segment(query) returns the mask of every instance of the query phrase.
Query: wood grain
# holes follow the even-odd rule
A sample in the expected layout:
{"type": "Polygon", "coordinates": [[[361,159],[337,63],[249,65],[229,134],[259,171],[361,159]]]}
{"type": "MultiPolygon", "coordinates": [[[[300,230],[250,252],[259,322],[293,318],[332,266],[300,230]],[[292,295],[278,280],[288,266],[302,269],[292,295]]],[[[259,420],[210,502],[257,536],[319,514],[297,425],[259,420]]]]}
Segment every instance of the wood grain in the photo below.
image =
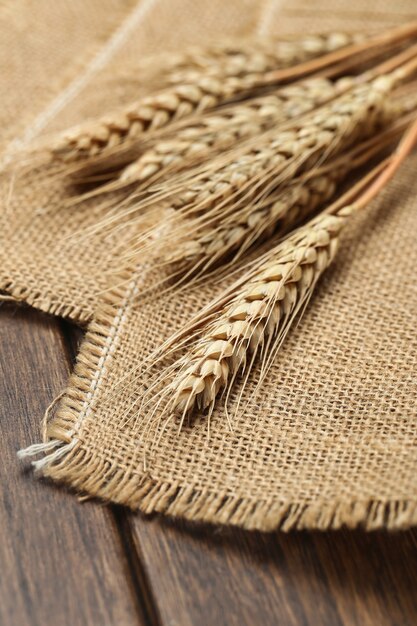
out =
{"type": "Polygon", "coordinates": [[[65,386],[70,371],[58,321],[33,311],[2,305],[0,309],[0,436],[1,440],[0,479],[0,625],[5,626],[111,626],[143,624],[137,591],[132,585],[125,548],[120,539],[111,510],[95,503],[80,504],[74,496],[57,487],[43,483],[17,460],[16,450],[40,440],[40,419],[49,403],[65,386]]]}
{"type": "Polygon", "coordinates": [[[251,626],[261,624],[265,626],[413,626],[417,623],[417,535],[415,531],[397,533],[346,531],[323,533],[260,534],[231,529],[204,528],[158,518],[151,519],[130,515],[129,520],[162,624],[173,626],[251,626]]]}

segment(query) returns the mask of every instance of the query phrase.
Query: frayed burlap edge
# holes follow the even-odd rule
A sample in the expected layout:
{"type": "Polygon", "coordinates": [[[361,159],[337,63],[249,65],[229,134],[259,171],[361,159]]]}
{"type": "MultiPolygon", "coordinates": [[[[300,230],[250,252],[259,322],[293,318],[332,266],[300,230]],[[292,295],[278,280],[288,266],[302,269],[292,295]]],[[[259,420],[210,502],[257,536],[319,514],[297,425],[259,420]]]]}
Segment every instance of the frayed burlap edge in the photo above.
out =
{"type": "Polygon", "coordinates": [[[202,490],[189,486],[155,480],[150,473],[138,468],[127,470],[83,442],[82,428],[84,419],[93,411],[98,391],[105,382],[119,328],[135,287],[133,282],[126,293],[114,291],[91,324],[81,347],[75,370],[69,381],[69,386],[55,417],[47,428],[48,442],[37,444],[22,455],[45,453],[45,457],[32,463],[36,470],[44,476],[65,484],[78,491],[103,500],[124,505],[147,514],[156,512],[197,522],[235,525],[248,530],[271,531],[277,530],[286,531],[306,529],[331,530],[362,527],[367,530],[387,529],[394,530],[405,529],[417,524],[417,502],[410,500],[395,500],[385,501],[369,499],[347,501],[317,500],[311,503],[288,501],[277,498],[257,499],[226,493],[212,492],[209,488],[202,490]]]}
{"type": "Polygon", "coordinates": [[[78,306],[71,305],[65,302],[54,301],[40,292],[29,288],[20,284],[16,281],[5,278],[0,281],[0,291],[5,293],[17,303],[29,305],[45,313],[54,315],[68,319],[82,325],[84,325],[91,321],[92,316],[91,312],[78,306]]]}

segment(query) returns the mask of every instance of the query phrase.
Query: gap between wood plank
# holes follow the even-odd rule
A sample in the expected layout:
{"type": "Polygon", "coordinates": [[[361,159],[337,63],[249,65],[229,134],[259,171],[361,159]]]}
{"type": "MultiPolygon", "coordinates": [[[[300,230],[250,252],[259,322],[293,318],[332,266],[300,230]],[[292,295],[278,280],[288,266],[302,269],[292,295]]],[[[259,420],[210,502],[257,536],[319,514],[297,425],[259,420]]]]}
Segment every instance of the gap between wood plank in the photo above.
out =
{"type": "Polygon", "coordinates": [[[129,520],[127,511],[123,507],[113,506],[111,508],[116,525],[119,531],[120,539],[124,547],[124,550],[127,557],[132,582],[136,589],[138,598],[140,598],[142,612],[149,626],[161,626],[161,621],[148,576],[146,574],[144,566],[142,562],[142,556],[139,552],[138,547],[134,540],[133,530],[129,520]]]}
{"type": "MultiPolygon", "coordinates": [[[[135,542],[133,530],[126,511],[122,506],[110,505],[108,507],[112,516],[121,546],[126,557],[127,573],[129,577],[136,603],[138,612],[143,622],[147,626],[160,626],[161,622],[148,578],[135,542]]],[[[69,361],[71,366],[74,367],[83,333],[82,329],[64,320],[62,318],[59,322],[64,344],[67,351],[69,361]]]]}
{"type": "Polygon", "coordinates": [[[127,559],[109,510],[92,501],[81,506],[75,497],[63,488],[34,476],[31,465],[20,463],[16,457],[17,449],[39,442],[42,414],[51,401],[67,384],[70,366],[58,320],[27,308],[3,304],[0,309],[0,399],[2,455],[0,465],[0,560],[2,568],[0,579],[0,623],[12,626],[71,626],[95,626],[99,624],[110,626],[141,624],[147,626],[137,607],[128,575],[127,559]]]}

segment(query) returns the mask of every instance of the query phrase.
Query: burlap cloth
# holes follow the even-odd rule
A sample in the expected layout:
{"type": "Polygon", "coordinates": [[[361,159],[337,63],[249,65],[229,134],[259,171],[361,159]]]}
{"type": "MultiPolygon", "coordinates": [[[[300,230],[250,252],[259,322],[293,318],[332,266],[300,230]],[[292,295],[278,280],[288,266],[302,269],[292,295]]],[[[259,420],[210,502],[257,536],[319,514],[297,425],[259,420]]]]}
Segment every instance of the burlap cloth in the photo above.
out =
{"type": "MultiPolygon", "coordinates": [[[[357,217],[346,234],[336,264],[327,272],[300,325],[292,331],[268,375],[260,394],[253,396],[251,381],[245,393],[246,408],[229,429],[222,408],[213,415],[209,438],[204,417],[180,432],[173,421],[144,463],[140,421],[133,419],[132,405],[140,399],[145,380],[114,386],[121,377],[128,383],[140,361],[223,287],[211,285],[132,304],[140,274],[110,294],[102,292],[116,241],[103,241],[100,235],[83,239],[82,234],[105,210],[97,203],[70,208],[63,206],[64,191],[60,182],[50,183],[43,171],[2,177],[0,289],[40,309],[89,325],[68,390],[47,430],[50,438],[61,440],[40,463],[44,473],[85,493],[150,512],[159,511],[196,520],[240,525],[251,529],[334,528],[348,526],[404,528],[417,523],[416,369],[417,355],[415,269],[417,265],[417,204],[416,157],[411,158],[382,198],[369,211],[357,217]]],[[[370,0],[366,3],[332,0],[279,2],[176,0],[144,0],[140,3],[99,0],[64,2],[37,2],[35,22],[29,3],[5,2],[0,10],[0,22],[6,33],[0,42],[2,143],[5,162],[12,162],[15,148],[43,133],[62,128],[138,95],[147,89],[146,70],[141,64],[144,55],[213,39],[220,35],[357,28],[385,27],[417,18],[416,0],[370,0]]]]}

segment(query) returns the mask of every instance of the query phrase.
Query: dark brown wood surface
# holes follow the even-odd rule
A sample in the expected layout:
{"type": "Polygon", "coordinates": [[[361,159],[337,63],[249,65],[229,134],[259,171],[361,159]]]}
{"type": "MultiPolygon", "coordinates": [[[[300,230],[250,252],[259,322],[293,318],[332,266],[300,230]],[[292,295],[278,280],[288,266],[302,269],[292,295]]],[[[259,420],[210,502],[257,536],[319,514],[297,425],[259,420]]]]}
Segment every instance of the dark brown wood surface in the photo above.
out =
{"type": "Polygon", "coordinates": [[[220,530],[192,528],[188,525],[157,519],[149,522],[132,515],[131,522],[135,532],[136,541],[165,625],[174,614],[180,626],[204,623],[219,625],[239,625],[244,624],[330,626],[353,625],[364,626],[417,625],[417,584],[416,539],[412,532],[395,534],[351,532],[321,533],[301,533],[266,535],[227,529],[220,530]],[[204,616],[211,616],[208,622],[201,622],[204,616]]]}
{"type": "Polygon", "coordinates": [[[271,534],[250,533],[228,528],[209,528],[156,517],[150,519],[130,513],[119,507],[107,507],[94,502],[80,503],[73,494],[36,478],[17,461],[16,449],[39,440],[40,418],[49,403],[65,385],[76,350],[78,333],[66,324],[31,310],[2,305],[0,309],[1,484],[0,535],[0,626],[122,625],[196,626],[251,625],[310,626],[414,626],[417,622],[417,532],[373,533],[354,532],[271,534]]]}
{"type": "Polygon", "coordinates": [[[1,446],[0,469],[0,626],[66,626],[143,624],[139,610],[136,590],[132,582],[125,547],[116,529],[116,522],[110,508],[90,503],[82,504],[63,490],[39,480],[16,457],[17,450],[40,440],[40,418],[51,401],[65,386],[69,373],[69,359],[58,321],[33,311],[2,305],[0,309],[0,428],[1,446]]]}

